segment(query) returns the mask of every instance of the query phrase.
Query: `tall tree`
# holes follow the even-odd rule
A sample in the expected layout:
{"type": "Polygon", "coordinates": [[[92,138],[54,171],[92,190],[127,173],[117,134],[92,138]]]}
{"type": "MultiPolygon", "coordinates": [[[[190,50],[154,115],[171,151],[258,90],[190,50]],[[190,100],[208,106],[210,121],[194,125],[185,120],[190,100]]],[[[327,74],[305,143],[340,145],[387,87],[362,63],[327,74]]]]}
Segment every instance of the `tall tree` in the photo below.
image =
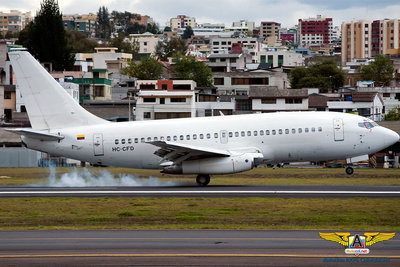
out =
{"type": "Polygon", "coordinates": [[[101,6],[103,7],[100,7],[98,12],[97,15],[97,22],[98,24],[96,30],[96,37],[104,39],[106,39],[110,38],[111,34],[111,25],[110,18],[108,10],[105,6],[101,6]]]}
{"type": "Polygon", "coordinates": [[[123,74],[143,80],[157,80],[161,77],[163,69],[163,64],[158,61],[154,58],[149,56],[147,57],[142,58],[139,64],[137,64],[133,62],[127,67],[122,70],[123,74]]]}
{"type": "Polygon", "coordinates": [[[304,87],[319,88],[322,92],[326,92],[330,89],[338,89],[344,85],[345,77],[344,71],[337,67],[336,63],[332,60],[322,60],[312,65],[307,68],[303,67],[297,67],[292,70],[290,74],[290,82],[292,88],[306,88],[304,87]]]}
{"type": "Polygon", "coordinates": [[[363,66],[361,69],[361,75],[362,79],[367,80],[371,80],[375,81],[376,84],[380,86],[389,86],[391,82],[393,79],[393,74],[394,70],[392,61],[390,60],[389,56],[385,55],[381,55],[379,54],[375,56],[375,60],[372,62],[367,66],[363,66]]]}
{"type": "Polygon", "coordinates": [[[193,28],[192,30],[191,26],[187,26],[184,31],[182,36],[182,40],[183,39],[185,40],[190,38],[194,35],[193,28]]]}
{"type": "Polygon", "coordinates": [[[187,50],[187,47],[184,41],[178,38],[172,38],[169,40],[164,40],[159,42],[156,48],[156,53],[155,51],[156,56],[160,58],[161,60],[165,60],[169,57],[180,57],[185,55],[187,50]]]}
{"type": "Polygon", "coordinates": [[[93,49],[98,46],[98,43],[95,41],[87,39],[87,35],[79,31],[73,29],[69,29],[65,31],[67,32],[66,33],[68,45],[71,49],[73,53],[91,53],[95,50],[93,49]]]}
{"type": "Polygon", "coordinates": [[[21,34],[18,43],[26,47],[31,54],[41,62],[51,62],[53,66],[53,69],[58,70],[70,69],[73,67],[74,57],[67,43],[66,33],[62,21],[62,15],[60,12],[58,4],[55,0],[44,0],[41,4],[41,8],[32,22],[28,26],[25,31],[21,32],[21,34]]]}
{"type": "Polygon", "coordinates": [[[175,64],[175,71],[178,77],[182,79],[189,80],[194,80],[197,84],[197,86],[202,87],[209,87],[213,86],[213,78],[211,70],[207,65],[203,62],[196,61],[193,57],[183,57],[175,64]]]}

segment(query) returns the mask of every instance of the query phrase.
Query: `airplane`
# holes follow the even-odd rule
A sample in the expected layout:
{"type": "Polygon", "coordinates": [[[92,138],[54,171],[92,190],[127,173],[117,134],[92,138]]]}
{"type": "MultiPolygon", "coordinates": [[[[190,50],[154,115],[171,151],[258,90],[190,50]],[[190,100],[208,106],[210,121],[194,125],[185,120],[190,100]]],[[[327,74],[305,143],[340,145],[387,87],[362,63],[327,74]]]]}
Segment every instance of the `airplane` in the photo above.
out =
{"type": "MultiPolygon", "coordinates": [[[[9,129],[19,134],[26,147],[35,150],[100,165],[147,169],[160,169],[162,173],[177,174],[195,174],[197,184],[203,186],[210,182],[210,175],[236,173],[250,170],[261,164],[272,164],[311,161],[325,161],[346,158],[348,163],[368,160],[368,156],[399,141],[399,135],[395,132],[379,125],[370,119],[356,115],[336,112],[284,112],[257,114],[144,121],[112,122],[97,117],[80,106],[40,64],[28,51],[17,51],[8,53],[31,123],[31,128],[9,129]]],[[[346,174],[353,174],[353,169],[350,164],[346,169],[346,174]]]]}

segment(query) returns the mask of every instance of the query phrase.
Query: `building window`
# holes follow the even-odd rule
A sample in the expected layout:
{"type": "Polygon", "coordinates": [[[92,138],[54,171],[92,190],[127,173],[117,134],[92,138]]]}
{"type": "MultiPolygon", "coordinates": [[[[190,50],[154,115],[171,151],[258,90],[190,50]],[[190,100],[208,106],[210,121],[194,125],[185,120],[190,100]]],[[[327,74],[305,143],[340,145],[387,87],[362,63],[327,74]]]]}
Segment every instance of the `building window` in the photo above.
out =
{"type": "Polygon", "coordinates": [[[156,102],[156,98],[143,98],[143,102],[149,103],[153,103],[156,102]]]}
{"type": "Polygon", "coordinates": [[[224,85],[224,78],[214,78],[214,85],[224,85]]]}
{"type": "Polygon", "coordinates": [[[287,98],[286,100],[285,98],[285,103],[288,104],[300,104],[302,103],[302,99],[294,98],[287,98]]]}
{"type": "Polygon", "coordinates": [[[4,99],[12,99],[11,92],[4,92],[4,99]]]}
{"type": "Polygon", "coordinates": [[[102,86],[95,86],[94,89],[94,96],[97,97],[104,97],[104,87],[102,86]]]}
{"type": "Polygon", "coordinates": [[[143,114],[143,118],[146,119],[151,119],[151,112],[144,112],[143,114]]]}
{"type": "Polygon", "coordinates": [[[170,101],[171,103],[186,102],[186,98],[171,98],[170,101]]]}
{"type": "Polygon", "coordinates": [[[261,99],[261,103],[264,104],[276,104],[276,99],[261,99]]]}

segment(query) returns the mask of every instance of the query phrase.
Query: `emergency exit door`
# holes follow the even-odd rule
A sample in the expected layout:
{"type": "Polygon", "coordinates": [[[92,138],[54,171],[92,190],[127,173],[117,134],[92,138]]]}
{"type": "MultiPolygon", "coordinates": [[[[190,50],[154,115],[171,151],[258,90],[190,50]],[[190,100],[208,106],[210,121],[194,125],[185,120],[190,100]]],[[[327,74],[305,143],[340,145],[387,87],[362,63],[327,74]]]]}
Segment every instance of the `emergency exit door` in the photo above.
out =
{"type": "Polygon", "coordinates": [[[339,118],[338,119],[334,119],[333,123],[334,133],[334,140],[337,141],[343,141],[344,139],[344,129],[343,120],[339,118]]]}
{"type": "Polygon", "coordinates": [[[93,137],[94,155],[95,156],[104,156],[103,137],[101,133],[98,134],[94,134],[93,137]]]}

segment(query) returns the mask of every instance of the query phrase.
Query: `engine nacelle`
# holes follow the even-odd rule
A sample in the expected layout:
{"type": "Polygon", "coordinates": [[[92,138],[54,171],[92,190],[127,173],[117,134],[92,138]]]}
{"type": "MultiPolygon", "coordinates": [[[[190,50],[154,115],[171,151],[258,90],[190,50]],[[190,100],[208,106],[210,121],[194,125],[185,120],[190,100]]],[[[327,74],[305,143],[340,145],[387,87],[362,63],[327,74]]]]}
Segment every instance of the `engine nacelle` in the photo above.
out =
{"type": "Polygon", "coordinates": [[[198,160],[184,161],[182,164],[182,174],[225,174],[236,173],[251,170],[254,166],[254,160],[253,155],[248,153],[235,156],[226,157],[222,157],[208,158],[198,160]]]}

